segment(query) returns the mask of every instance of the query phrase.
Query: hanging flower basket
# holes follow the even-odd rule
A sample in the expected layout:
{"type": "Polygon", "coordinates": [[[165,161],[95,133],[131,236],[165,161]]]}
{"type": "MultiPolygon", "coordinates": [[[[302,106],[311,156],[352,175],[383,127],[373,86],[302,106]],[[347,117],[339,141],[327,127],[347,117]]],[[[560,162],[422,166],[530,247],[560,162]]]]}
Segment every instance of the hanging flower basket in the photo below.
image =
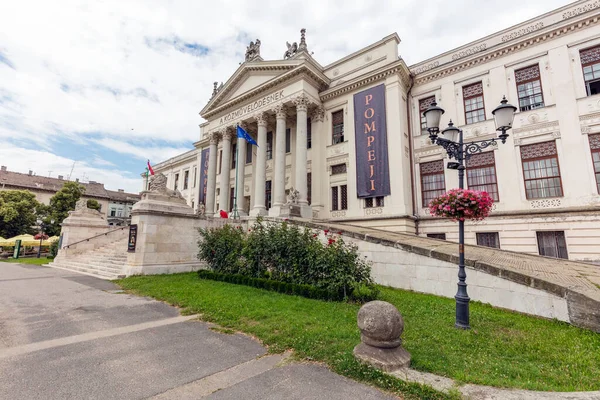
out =
{"type": "Polygon", "coordinates": [[[489,214],[492,208],[493,200],[487,192],[481,191],[476,191],[464,189],[452,189],[432,200],[429,205],[430,215],[448,218],[454,221],[475,220],[476,221],[485,219],[489,214]]]}

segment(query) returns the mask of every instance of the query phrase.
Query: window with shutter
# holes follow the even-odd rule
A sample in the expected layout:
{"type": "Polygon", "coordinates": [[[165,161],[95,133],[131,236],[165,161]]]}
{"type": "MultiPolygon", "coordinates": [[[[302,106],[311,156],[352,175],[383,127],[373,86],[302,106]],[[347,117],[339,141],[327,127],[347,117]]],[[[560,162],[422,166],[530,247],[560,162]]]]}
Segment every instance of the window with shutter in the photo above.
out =
{"type": "Polygon", "coordinates": [[[488,152],[477,153],[470,156],[467,160],[467,180],[469,189],[487,192],[495,202],[499,201],[495,164],[495,159],[493,150],[488,152]]]}
{"type": "Polygon", "coordinates": [[[423,207],[428,207],[431,200],[437,197],[445,192],[444,165],[442,159],[434,161],[420,164],[421,185],[422,203],[423,207]]]}
{"type": "Polygon", "coordinates": [[[523,168],[525,189],[527,199],[534,199],[563,196],[562,186],[556,146],[554,141],[521,146],[521,155],[523,168]]]}
{"type": "Polygon", "coordinates": [[[485,113],[482,81],[474,84],[463,87],[463,98],[465,113],[465,118],[466,124],[470,124],[486,120],[485,119],[485,113]]]}
{"type": "Polygon", "coordinates": [[[343,110],[340,110],[332,113],[332,144],[336,144],[340,143],[344,141],[344,119],[343,110]]]}
{"type": "Polygon", "coordinates": [[[587,95],[590,96],[600,93],[600,46],[595,47],[579,51],[580,55],[587,95]]]}
{"type": "Polygon", "coordinates": [[[520,111],[526,111],[538,108],[544,107],[543,93],[542,91],[539,67],[537,64],[515,71],[515,80],[517,87],[519,102],[519,107],[520,111]]]}

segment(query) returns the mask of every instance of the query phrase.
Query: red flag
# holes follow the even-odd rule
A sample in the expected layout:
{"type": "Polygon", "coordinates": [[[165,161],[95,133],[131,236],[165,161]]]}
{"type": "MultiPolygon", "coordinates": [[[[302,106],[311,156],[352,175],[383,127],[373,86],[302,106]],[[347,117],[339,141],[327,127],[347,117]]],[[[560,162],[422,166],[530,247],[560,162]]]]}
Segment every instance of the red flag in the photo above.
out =
{"type": "Polygon", "coordinates": [[[147,166],[149,171],[151,175],[154,175],[154,171],[151,165],[150,164],[149,159],[147,162],[147,166]]]}

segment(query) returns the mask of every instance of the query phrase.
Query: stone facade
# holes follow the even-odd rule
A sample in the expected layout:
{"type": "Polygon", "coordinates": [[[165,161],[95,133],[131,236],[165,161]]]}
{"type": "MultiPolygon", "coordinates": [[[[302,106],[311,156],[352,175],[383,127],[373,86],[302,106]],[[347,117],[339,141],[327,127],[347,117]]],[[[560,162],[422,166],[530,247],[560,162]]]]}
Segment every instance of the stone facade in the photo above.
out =
{"type": "Polygon", "coordinates": [[[445,190],[459,186],[456,171],[444,168],[447,160],[441,147],[431,145],[421,126],[421,112],[434,100],[446,110],[441,122],[442,127],[451,120],[465,132],[466,141],[488,139],[497,135],[491,113],[505,94],[509,102],[519,107],[507,143],[491,149],[484,159],[473,159],[467,171],[466,184],[472,188],[497,192],[493,215],[483,223],[467,224],[466,243],[499,246],[503,249],[600,263],[600,232],[598,228],[600,205],[600,163],[594,135],[600,133],[600,101],[590,74],[584,75],[583,66],[595,61],[593,48],[600,45],[599,9],[596,1],[586,0],[569,5],[409,67],[398,54],[399,37],[395,33],[324,67],[311,56],[304,31],[299,45],[291,45],[283,60],[263,60],[260,54],[247,58],[223,85],[214,87],[211,99],[199,114],[207,121],[201,124],[196,149],[155,166],[155,171],[167,174],[172,189],[177,175],[179,188],[184,172],[201,166],[201,151],[209,148],[209,159],[203,167],[207,183],[200,182],[200,171],[195,175],[199,185],[191,193],[182,193],[188,204],[197,207],[200,185],[206,185],[205,211],[208,216],[233,207],[235,191],[235,159],[239,162],[237,200],[239,215],[283,217],[290,214],[287,198],[292,188],[298,192],[297,200],[302,217],[350,224],[457,240],[457,226],[453,222],[430,218],[424,205],[424,193],[432,189],[445,190]],[[382,198],[359,198],[357,194],[357,159],[355,138],[364,132],[354,126],[354,94],[383,84],[385,88],[385,107],[391,193],[382,198]],[[541,162],[549,163],[554,186],[552,192],[545,189],[549,182],[526,182],[526,169],[541,169],[541,162]],[[245,140],[237,138],[234,132],[239,123],[257,140],[259,146],[247,148],[245,140]],[[441,162],[440,174],[427,179],[425,164],[441,162]],[[538,147],[551,142],[555,152],[550,161],[538,147]],[[522,155],[530,150],[536,155],[528,165],[522,155]]]}

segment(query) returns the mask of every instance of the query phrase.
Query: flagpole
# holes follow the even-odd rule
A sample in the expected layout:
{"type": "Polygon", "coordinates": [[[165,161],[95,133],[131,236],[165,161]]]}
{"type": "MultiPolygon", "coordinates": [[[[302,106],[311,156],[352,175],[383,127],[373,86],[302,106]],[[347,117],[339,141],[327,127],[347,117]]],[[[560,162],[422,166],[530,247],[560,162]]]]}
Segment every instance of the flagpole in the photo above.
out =
{"type": "Polygon", "coordinates": [[[236,140],[237,142],[235,158],[236,162],[235,177],[235,186],[234,195],[233,210],[233,214],[234,220],[238,218],[239,217],[237,209],[237,202],[238,180],[238,174],[239,162],[238,158],[239,150],[239,141],[237,138],[237,128],[236,131],[236,140]]]}

